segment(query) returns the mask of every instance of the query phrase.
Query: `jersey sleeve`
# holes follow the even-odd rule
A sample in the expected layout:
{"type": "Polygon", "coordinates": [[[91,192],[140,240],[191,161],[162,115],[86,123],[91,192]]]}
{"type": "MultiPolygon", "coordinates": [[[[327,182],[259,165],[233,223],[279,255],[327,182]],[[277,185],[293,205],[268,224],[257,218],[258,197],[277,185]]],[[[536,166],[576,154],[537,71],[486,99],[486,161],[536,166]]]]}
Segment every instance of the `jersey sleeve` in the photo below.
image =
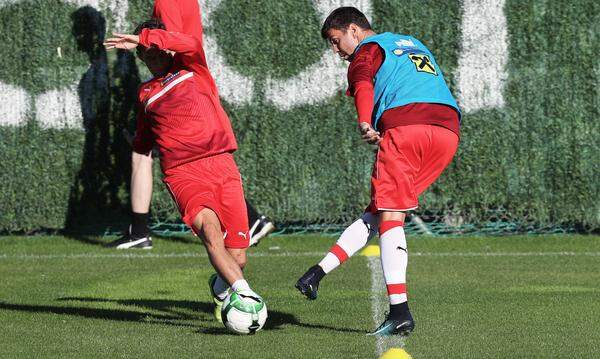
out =
{"type": "Polygon", "coordinates": [[[162,50],[169,50],[185,56],[192,56],[202,54],[202,48],[200,42],[192,36],[177,32],[168,31],[157,29],[143,29],[139,36],[139,43],[146,47],[150,47],[154,46],[162,50]]]}
{"type": "Polygon", "coordinates": [[[365,82],[362,83],[358,83],[355,89],[354,94],[354,100],[358,118],[358,123],[367,123],[372,126],[372,116],[374,105],[374,90],[372,84],[365,82]]]}
{"type": "Polygon", "coordinates": [[[348,73],[348,79],[349,87],[346,95],[354,97],[355,106],[357,111],[358,119],[359,123],[365,122],[372,125],[372,116],[374,105],[374,78],[383,60],[383,55],[380,48],[377,44],[367,44],[361,47],[349,66],[348,73]]]}
{"type": "Polygon", "coordinates": [[[152,149],[154,145],[150,124],[146,118],[145,113],[143,109],[138,108],[138,111],[136,117],[136,130],[132,145],[134,151],[141,154],[148,154],[152,149]]]}
{"type": "Polygon", "coordinates": [[[184,33],[183,18],[181,12],[181,10],[173,0],[155,0],[155,2],[152,16],[159,19],[163,22],[166,27],[168,31],[184,33]]]}

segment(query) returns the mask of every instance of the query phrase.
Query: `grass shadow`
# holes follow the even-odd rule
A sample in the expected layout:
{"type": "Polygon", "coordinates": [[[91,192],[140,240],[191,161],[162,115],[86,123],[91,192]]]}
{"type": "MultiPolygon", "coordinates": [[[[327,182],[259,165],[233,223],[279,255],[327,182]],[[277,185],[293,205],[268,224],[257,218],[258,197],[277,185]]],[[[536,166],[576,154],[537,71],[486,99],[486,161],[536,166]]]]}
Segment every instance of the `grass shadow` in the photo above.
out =
{"type": "Polygon", "coordinates": [[[69,233],[63,233],[64,237],[68,239],[77,241],[81,243],[97,246],[102,247],[106,246],[107,242],[102,240],[97,237],[99,236],[84,235],[69,233]]]}
{"type": "MultiPolygon", "coordinates": [[[[212,327],[206,327],[193,323],[198,322],[215,322],[212,316],[213,308],[213,303],[187,300],[157,299],[118,299],[83,297],[63,297],[56,300],[60,302],[109,303],[123,306],[132,307],[132,309],[98,308],[79,306],[45,305],[23,304],[0,302],[0,309],[36,313],[48,313],[77,316],[86,318],[167,325],[197,328],[199,333],[214,335],[230,335],[226,328],[212,327]]],[[[363,329],[339,328],[318,324],[304,323],[300,321],[292,314],[274,310],[270,310],[268,319],[264,330],[281,330],[285,325],[297,326],[309,329],[327,330],[348,333],[366,333],[363,329]]]]}
{"type": "Polygon", "coordinates": [[[40,313],[68,315],[86,318],[108,320],[123,322],[137,322],[151,324],[157,324],[178,326],[197,327],[196,325],[184,322],[182,317],[178,315],[171,315],[150,313],[128,310],[82,307],[57,306],[47,305],[20,304],[0,302],[0,309],[34,313],[40,313]]]}

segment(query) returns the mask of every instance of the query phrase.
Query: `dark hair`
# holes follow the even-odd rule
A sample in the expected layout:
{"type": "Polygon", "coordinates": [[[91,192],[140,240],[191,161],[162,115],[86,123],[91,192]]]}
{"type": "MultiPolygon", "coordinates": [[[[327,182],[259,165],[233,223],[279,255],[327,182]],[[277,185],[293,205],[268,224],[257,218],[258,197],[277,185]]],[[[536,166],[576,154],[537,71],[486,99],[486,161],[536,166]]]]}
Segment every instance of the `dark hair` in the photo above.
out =
{"type": "Polygon", "coordinates": [[[157,29],[166,30],[166,26],[158,19],[157,18],[153,18],[151,19],[143,22],[136,27],[133,33],[135,35],[139,35],[143,29],[157,29]]]}
{"type": "Polygon", "coordinates": [[[371,26],[367,18],[361,11],[354,7],[341,7],[332,11],[325,21],[321,29],[321,35],[323,39],[327,39],[327,34],[330,29],[346,30],[350,24],[354,24],[366,30],[370,30],[371,26]]]}

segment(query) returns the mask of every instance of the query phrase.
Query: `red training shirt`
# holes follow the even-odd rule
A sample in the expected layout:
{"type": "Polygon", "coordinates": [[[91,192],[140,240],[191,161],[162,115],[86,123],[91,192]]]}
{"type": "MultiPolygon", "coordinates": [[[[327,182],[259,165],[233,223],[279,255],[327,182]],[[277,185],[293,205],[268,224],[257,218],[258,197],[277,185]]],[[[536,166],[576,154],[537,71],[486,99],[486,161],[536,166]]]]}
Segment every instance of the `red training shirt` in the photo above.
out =
{"type": "Polygon", "coordinates": [[[136,152],[145,154],[149,152],[155,143],[159,148],[162,171],[195,160],[237,150],[237,145],[230,122],[220,103],[214,82],[207,68],[202,63],[203,50],[199,41],[194,37],[180,33],[145,29],[140,34],[140,44],[146,47],[154,46],[162,50],[175,51],[174,64],[166,76],[151,79],[141,85],[138,94],[138,105],[137,128],[133,146],[136,152]]]}
{"type": "MultiPolygon", "coordinates": [[[[359,123],[365,122],[372,125],[372,114],[374,106],[374,91],[373,84],[374,78],[384,60],[384,54],[381,48],[375,43],[367,43],[361,47],[352,60],[348,70],[348,78],[349,88],[346,94],[355,98],[355,105],[357,110],[359,123]]],[[[459,115],[452,107],[440,104],[426,103],[412,103],[386,110],[379,121],[378,126],[381,131],[398,126],[420,124],[426,124],[442,126],[460,135],[459,115]]]]}

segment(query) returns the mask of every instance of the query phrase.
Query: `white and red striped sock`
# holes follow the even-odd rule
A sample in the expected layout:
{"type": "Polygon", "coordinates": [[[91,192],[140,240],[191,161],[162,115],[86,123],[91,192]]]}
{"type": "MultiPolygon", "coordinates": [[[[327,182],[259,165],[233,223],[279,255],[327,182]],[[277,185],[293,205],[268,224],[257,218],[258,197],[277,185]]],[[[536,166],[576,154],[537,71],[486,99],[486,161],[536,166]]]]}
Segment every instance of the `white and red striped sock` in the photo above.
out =
{"type": "Polygon", "coordinates": [[[366,244],[375,234],[378,222],[378,216],[372,214],[367,212],[348,227],[344,231],[335,244],[321,261],[319,265],[326,274],[332,271],[366,245],[366,244]]]}
{"type": "Polygon", "coordinates": [[[380,237],[381,259],[382,266],[388,294],[391,305],[407,302],[406,277],[406,271],[408,260],[407,246],[403,226],[403,221],[386,221],[381,223],[379,229],[380,237]]]}

